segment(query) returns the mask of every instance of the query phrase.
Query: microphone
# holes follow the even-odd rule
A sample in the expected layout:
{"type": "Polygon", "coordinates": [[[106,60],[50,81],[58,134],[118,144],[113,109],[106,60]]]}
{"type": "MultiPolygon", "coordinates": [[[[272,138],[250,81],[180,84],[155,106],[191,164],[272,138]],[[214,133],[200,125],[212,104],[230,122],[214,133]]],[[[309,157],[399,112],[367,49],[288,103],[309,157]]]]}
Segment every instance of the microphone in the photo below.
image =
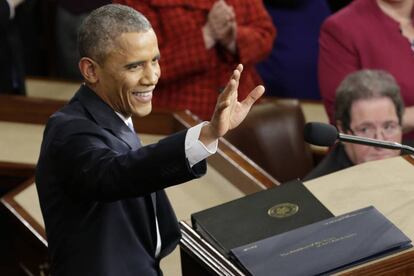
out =
{"type": "Polygon", "coordinates": [[[304,138],[306,142],[319,146],[331,146],[338,140],[345,142],[360,144],[377,147],[400,150],[404,150],[414,155],[414,148],[409,146],[390,141],[386,141],[345,134],[339,132],[333,125],[317,122],[311,122],[305,124],[304,131],[304,138]]]}

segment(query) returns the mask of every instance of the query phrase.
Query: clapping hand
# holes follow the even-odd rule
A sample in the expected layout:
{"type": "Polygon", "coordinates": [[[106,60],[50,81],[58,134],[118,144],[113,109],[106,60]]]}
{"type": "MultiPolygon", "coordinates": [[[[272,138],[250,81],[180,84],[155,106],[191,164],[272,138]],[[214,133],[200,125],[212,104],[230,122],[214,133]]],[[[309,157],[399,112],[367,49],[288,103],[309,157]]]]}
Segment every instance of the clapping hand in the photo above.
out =
{"type": "Polygon", "coordinates": [[[235,43],[237,28],[237,24],[235,19],[235,15],[233,7],[229,5],[223,0],[218,0],[220,1],[215,2],[210,11],[208,15],[207,23],[206,24],[213,39],[217,42],[223,45],[224,47],[229,48],[235,43]]]}

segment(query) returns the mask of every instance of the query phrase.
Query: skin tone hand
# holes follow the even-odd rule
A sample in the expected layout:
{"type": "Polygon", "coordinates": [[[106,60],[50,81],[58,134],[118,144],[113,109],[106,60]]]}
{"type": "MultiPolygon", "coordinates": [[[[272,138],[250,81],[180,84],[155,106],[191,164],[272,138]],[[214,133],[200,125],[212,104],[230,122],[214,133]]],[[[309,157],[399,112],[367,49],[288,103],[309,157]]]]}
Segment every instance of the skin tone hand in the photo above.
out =
{"type": "Polygon", "coordinates": [[[243,70],[243,65],[239,64],[233,73],[229,82],[223,92],[219,96],[216,105],[214,114],[212,116],[211,121],[202,128],[199,139],[204,145],[209,145],[224,135],[230,130],[237,127],[245,118],[255,101],[261,97],[265,91],[264,87],[260,85],[253,89],[243,101],[239,102],[237,98],[238,96],[238,89],[240,77],[243,70]]]}
{"type": "Polygon", "coordinates": [[[233,7],[229,5],[223,0],[218,0],[220,1],[215,2],[208,15],[207,22],[203,28],[203,32],[206,41],[207,40],[213,41],[213,43],[206,43],[206,45],[211,46],[216,42],[220,43],[222,45],[227,48],[234,48],[229,46],[234,44],[236,36],[237,25],[235,19],[235,15],[233,7]]]}

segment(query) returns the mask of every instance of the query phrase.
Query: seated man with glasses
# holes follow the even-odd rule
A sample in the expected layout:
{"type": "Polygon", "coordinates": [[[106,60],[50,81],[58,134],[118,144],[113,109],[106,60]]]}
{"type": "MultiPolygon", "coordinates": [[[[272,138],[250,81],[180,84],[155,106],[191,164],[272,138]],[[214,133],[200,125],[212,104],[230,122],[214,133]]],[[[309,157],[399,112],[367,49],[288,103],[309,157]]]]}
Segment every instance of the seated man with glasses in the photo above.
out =
{"type": "MultiPolygon", "coordinates": [[[[344,79],[337,89],[335,101],[335,119],[338,130],[343,133],[353,135],[401,143],[402,137],[402,118],[404,110],[404,105],[400,95],[400,89],[395,80],[389,73],[379,70],[361,70],[350,74],[344,79]]],[[[383,159],[400,155],[400,151],[348,143],[342,143],[338,142],[330,151],[326,157],[304,179],[309,180],[324,175],[358,164],[369,161],[383,159]]]]}

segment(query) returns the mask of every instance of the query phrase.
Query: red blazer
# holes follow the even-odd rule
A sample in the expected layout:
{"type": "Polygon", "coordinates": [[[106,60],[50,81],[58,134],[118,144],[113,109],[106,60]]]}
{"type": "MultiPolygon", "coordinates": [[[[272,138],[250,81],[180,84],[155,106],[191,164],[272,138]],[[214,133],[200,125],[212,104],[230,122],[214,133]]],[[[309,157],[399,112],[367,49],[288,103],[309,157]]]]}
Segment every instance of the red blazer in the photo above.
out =
{"type": "Polygon", "coordinates": [[[400,33],[399,24],[381,11],[375,0],[355,0],[345,8],[328,18],[322,26],[320,35],[319,78],[321,95],[330,118],[333,123],[335,92],[337,87],[347,74],[360,69],[382,69],[387,71],[395,77],[401,89],[401,94],[407,106],[414,105],[414,52],[411,48],[409,40],[400,33]]]}
{"type": "Polygon", "coordinates": [[[179,109],[189,109],[203,119],[209,119],[213,112],[218,94],[227,83],[231,74],[238,63],[243,63],[244,70],[239,88],[239,98],[244,98],[248,92],[261,82],[259,77],[254,67],[256,63],[262,60],[270,53],[275,35],[275,29],[269,16],[260,0],[225,0],[228,4],[234,7],[238,26],[237,37],[237,54],[233,56],[229,52],[218,46],[208,50],[205,47],[201,29],[206,22],[207,14],[216,0],[199,0],[195,1],[183,0],[116,0],[115,2],[128,5],[143,13],[150,21],[157,34],[161,55],[160,63],[162,75],[159,83],[156,88],[153,103],[155,107],[179,109]]]}

